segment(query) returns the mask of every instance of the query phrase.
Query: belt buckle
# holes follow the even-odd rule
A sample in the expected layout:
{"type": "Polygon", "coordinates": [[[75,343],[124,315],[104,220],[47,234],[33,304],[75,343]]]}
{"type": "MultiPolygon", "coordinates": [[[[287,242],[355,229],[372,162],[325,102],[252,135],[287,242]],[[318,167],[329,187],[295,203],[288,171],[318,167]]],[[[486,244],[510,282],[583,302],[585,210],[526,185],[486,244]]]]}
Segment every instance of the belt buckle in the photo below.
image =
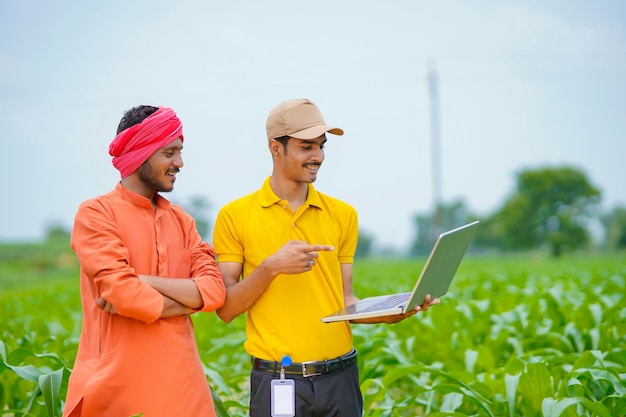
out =
{"type": "Polygon", "coordinates": [[[301,363],[302,367],[302,376],[305,377],[309,377],[318,376],[322,374],[322,372],[311,373],[307,373],[307,365],[311,365],[317,362],[315,361],[311,361],[309,362],[303,362],[301,363]]]}

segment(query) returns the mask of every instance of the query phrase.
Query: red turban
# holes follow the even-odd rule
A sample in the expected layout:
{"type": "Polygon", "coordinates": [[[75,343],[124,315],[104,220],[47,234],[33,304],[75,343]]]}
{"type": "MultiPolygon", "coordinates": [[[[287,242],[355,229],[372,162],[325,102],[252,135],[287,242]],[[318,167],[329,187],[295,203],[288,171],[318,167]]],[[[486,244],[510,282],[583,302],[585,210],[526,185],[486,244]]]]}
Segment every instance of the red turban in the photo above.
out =
{"type": "Polygon", "coordinates": [[[149,116],[140,123],[132,126],[119,133],[111,143],[109,147],[109,154],[113,157],[112,164],[120,171],[122,179],[128,176],[141,166],[155,151],[167,145],[178,138],[184,140],[182,132],[182,123],[171,108],[160,107],[157,111],[149,116]]]}

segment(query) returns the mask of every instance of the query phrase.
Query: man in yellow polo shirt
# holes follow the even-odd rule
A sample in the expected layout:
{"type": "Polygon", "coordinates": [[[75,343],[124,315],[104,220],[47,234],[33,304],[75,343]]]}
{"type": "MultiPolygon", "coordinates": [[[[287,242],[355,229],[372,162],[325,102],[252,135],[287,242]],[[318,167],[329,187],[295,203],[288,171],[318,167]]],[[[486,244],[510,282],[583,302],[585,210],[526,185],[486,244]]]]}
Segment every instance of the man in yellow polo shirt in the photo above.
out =
{"type": "MultiPolygon", "coordinates": [[[[360,389],[356,356],[349,322],[323,323],[320,318],[357,301],[352,289],[353,263],[358,237],[358,222],[356,210],[344,202],[319,192],[312,186],[324,158],[326,134],[343,135],[343,130],[326,124],[317,106],[308,99],[296,99],[282,102],[270,112],[266,123],[268,146],[273,162],[272,174],[258,191],[231,202],[220,210],[215,224],[213,243],[227,291],[226,303],[216,312],[226,322],[247,311],[245,348],[252,358],[250,413],[252,417],[270,416],[272,406],[279,415],[315,416],[361,416],[363,405],[360,389]],[[272,390],[272,380],[280,380],[282,365],[286,379],[293,380],[294,391],[272,390]],[[295,407],[289,406],[295,396],[295,407]]],[[[404,315],[362,320],[358,322],[397,322],[415,314],[419,308],[404,315]]],[[[420,309],[425,311],[432,303],[428,300],[420,309]]]]}

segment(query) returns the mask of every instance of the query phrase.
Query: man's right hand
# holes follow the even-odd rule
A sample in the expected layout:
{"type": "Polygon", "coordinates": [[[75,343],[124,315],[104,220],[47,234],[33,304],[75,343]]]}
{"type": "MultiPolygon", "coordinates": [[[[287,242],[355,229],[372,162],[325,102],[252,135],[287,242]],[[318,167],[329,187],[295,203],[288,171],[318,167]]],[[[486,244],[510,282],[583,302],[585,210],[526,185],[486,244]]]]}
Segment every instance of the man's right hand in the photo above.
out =
{"type": "Polygon", "coordinates": [[[310,271],[315,266],[319,251],[334,251],[334,247],[329,245],[312,245],[302,241],[292,240],[288,242],[266,260],[268,265],[277,275],[282,274],[297,274],[310,271]]]}

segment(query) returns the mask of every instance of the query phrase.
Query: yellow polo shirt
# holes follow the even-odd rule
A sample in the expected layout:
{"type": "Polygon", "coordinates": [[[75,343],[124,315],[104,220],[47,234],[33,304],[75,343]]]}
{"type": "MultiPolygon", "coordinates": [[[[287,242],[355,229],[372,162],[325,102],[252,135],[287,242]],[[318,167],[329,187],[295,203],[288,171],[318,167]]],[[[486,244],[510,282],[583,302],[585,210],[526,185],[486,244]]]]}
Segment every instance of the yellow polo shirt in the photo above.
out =
{"type": "Polygon", "coordinates": [[[262,359],[280,361],[284,355],[289,355],[296,362],[330,359],[340,356],[350,351],[352,347],[352,335],[349,322],[323,323],[319,318],[344,307],[344,297],[340,263],[353,263],[358,237],[358,222],[356,210],[346,203],[318,192],[309,184],[307,200],[294,214],[286,200],[282,200],[273,192],[268,177],[260,190],[229,203],[220,210],[215,223],[213,242],[218,262],[237,262],[243,264],[243,280],[263,261],[290,240],[300,240],[312,244],[332,245],[336,250],[332,252],[321,251],[315,265],[311,271],[295,275],[278,275],[247,313],[246,326],[247,339],[244,345],[249,354],[262,359]]]}

